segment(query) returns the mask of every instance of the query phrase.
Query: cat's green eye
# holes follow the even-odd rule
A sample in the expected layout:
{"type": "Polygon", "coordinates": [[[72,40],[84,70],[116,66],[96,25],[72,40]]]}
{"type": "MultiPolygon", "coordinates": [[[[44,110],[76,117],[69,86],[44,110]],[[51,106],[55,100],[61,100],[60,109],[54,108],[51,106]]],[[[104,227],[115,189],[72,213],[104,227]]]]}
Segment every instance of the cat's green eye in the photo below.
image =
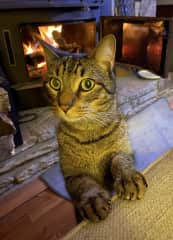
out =
{"type": "Polygon", "coordinates": [[[95,85],[95,81],[91,79],[83,79],[80,84],[80,86],[81,90],[85,91],[89,91],[93,89],[95,85]]]}
{"type": "Polygon", "coordinates": [[[51,78],[49,81],[50,87],[57,91],[59,91],[61,88],[61,83],[59,79],[55,78],[51,78]]]}

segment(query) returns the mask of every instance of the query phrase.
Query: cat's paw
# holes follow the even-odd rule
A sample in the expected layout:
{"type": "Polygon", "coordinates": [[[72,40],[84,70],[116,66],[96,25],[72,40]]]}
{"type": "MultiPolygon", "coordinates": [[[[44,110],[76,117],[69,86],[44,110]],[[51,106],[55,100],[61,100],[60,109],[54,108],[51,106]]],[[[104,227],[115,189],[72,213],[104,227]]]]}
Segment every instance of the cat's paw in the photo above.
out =
{"type": "Polygon", "coordinates": [[[135,170],[129,170],[128,173],[120,175],[116,180],[114,184],[115,189],[118,196],[120,198],[128,200],[134,200],[143,198],[143,197],[148,186],[148,185],[145,178],[142,173],[139,172],[135,170]]]}
{"type": "Polygon", "coordinates": [[[94,222],[97,222],[106,218],[110,212],[111,210],[111,201],[109,193],[106,190],[102,189],[90,189],[90,190],[84,193],[81,197],[81,198],[80,202],[77,203],[77,207],[82,217],[86,218],[94,222]]]}

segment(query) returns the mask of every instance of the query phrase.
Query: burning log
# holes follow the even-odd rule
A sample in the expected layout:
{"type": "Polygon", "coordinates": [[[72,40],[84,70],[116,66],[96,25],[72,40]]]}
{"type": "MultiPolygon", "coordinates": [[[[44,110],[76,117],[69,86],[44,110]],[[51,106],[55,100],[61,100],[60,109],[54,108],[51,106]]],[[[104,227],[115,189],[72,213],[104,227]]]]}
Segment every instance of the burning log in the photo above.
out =
{"type": "Polygon", "coordinates": [[[41,51],[37,51],[35,52],[34,52],[30,54],[25,55],[26,61],[26,63],[30,65],[31,66],[35,66],[39,63],[43,62],[45,60],[44,55],[45,54],[41,51]]]}
{"type": "Polygon", "coordinates": [[[61,33],[55,30],[51,32],[53,33],[52,34],[53,38],[58,45],[61,50],[62,48],[62,50],[71,52],[80,53],[81,51],[81,46],[75,42],[71,43],[67,43],[67,41],[62,37],[61,33]]]}
{"type": "Polygon", "coordinates": [[[29,74],[29,77],[34,78],[39,78],[44,77],[41,75],[43,75],[47,68],[46,69],[46,64],[44,55],[43,51],[39,50],[36,51],[29,54],[25,55],[26,62],[26,66],[29,74]]]}

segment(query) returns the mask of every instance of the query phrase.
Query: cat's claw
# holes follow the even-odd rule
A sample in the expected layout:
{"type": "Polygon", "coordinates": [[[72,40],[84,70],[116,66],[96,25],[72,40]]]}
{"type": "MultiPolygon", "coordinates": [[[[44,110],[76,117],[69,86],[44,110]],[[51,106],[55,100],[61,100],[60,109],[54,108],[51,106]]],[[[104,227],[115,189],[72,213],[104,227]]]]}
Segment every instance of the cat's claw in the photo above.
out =
{"type": "Polygon", "coordinates": [[[128,200],[134,200],[143,198],[143,197],[148,186],[148,185],[145,178],[142,173],[139,172],[135,170],[131,170],[128,174],[125,174],[120,177],[117,179],[116,180],[114,184],[114,187],[119,198],[125,199],[128,200]]]}
{"type": "Polygon", "coordinates": [[[111,210],[111,202],[110,197],[108,192],[104,190],[103,190],[92,192],[92,194],[85,193],[81,198],[81,200],[78,206],[78,208],[80,212],[83,217],[88,219],[94,222],[97,222],[106,218],[110,212],[111,210]]]}

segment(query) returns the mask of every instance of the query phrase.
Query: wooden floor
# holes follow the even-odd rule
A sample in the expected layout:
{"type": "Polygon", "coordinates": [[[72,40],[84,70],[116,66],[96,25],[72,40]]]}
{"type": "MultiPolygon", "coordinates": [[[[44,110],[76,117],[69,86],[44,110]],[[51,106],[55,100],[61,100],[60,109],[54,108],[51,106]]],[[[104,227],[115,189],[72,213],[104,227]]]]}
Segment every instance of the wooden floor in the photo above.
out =
{"type": "Polygon", "coordinates": [[[45,184],[40,180],[38,179],[0,200],[0,239],[3,240],[55,240],[60,239],[70,230],[74,227],[77,223],[74,210],[72,203],[61,198],[49,190],[45,184]]]}

